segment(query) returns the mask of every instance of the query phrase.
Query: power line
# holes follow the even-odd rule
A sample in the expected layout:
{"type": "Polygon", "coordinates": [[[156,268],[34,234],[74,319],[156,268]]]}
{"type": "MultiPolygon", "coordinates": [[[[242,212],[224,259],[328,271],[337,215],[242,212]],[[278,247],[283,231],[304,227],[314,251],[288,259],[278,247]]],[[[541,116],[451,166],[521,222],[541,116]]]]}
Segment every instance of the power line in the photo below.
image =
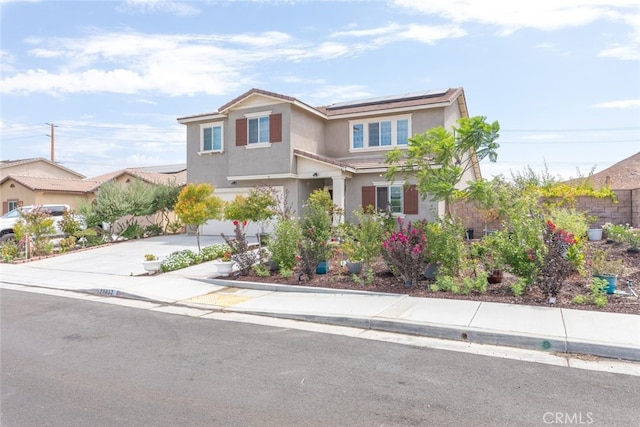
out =
{"type": "Polygon", "coordinates": [[[500,129],[500,132],[585,132],[608,131],[621,131],[636,130],[640,130],[640,127],[635,126],[633,127],[625,127],[603,128],[594,128],[589,129],[587,128],[583,129],[577,128],[579,129],[500,129]]]}

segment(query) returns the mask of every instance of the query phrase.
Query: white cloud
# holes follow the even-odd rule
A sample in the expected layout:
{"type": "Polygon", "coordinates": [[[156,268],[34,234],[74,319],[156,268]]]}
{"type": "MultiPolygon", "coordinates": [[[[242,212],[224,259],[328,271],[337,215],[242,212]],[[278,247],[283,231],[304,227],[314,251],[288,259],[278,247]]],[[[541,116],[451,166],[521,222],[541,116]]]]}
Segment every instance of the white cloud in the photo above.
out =
{"type": "Polygon", "coordinates": [[[395,5],[425,14],[436,15],[455,22],[474,22],[499,26],[505,31],[509,32],[524,28],[534,28],[544,30],[550,30],[583,25],[605,18],[616,18],[628,8],[637,7],[637,0],[553,0],[519,1],[506,2],[502,0],[452,0],[440,2],[417,0],[394,0],[395,5]]]}
{"type": "Polygon", "coordinates": [[[411,24],[407,25],[393,24],[389,24],[382,27],[366,29],[356,29],[348,31],[335,32],[329,36],[335,38],[341,37],[342,38],[352,37],[361,38],[370,38],[372,44],[379,45],[383,45],[402,40],[402,41],[411,40],[433,45],[438,40],[463,37],[466,33],[463,29],[454,25],[437,26],[433,25],[425,25],[411,24]]]}
{"type": "Polygon", "coordinates": [[[181,16],[188,16],[198,14],[199,10],[190,3],[170,0],[125,0],[123,5],[120,6],[116,9],[121,12],[130,13],[164,13],[173,14],[181,16]]]}
{"type": "Polygon", "coordinates": [[[8,52],[0,49],[0,73],[3,74],[9,73],[14,71],[13,65],[15,61],[15,57],[8,52]]]}
{"type": "Polygon", "coordinates": [[[548,0],[526,1],[480,0],[450,0],[441,2],[418,0],[393,0],[396,6],[428,15],[435,15],[456,23],[477,23],[499,27],[500,35],[508,35],[518,30],[527,28],[548,31],[584,26],[600,20],[606,20],[628,25],[630,32],[627,40],[623,40],[600,52],[599,56],[616,58],[624,60],[640,60],[640,8],[638,0],[548,0]]]}
{"type": "Polygon", "coordinates": [[[325,105],[329,103],[336,103],[342,101],[361,99],[369,98],[374,95],[364,86],[360,85],[328,85],[319,88],[304,98],[314,105],[325,105]]]}
{"type": "Polygon", "coordinates": [[[619,109],[633,108],[640,107],[640,99],[632,99],[628,100],[623,100],[604,102],[596,104],[592,107],[596,108],[619,109]]]}
{"type": "Polygon", "coordinates": [[[331,41],[314,44],[298,41],[283,32],[248,33],[237,35],[215,34],[190,34],[174,35],[146,34],[131,32],[93,34],[84,38],[30,38],[25,41],[35,47],[28,52],[39,59],[38,67],[16,74],[4,76],[0,82],[0,89],[5,93],[25,94],[41,92],[52,94],[109,92],[129,94],[151,92],[172,96],[202,93],[217,95],[225,95],[246,86],[250,86],[262,63],[278,61],[295,62],[312,59],[325,60],[343,56],[354,55],[373,47],[366,43],[348,44],[331,41]]]}

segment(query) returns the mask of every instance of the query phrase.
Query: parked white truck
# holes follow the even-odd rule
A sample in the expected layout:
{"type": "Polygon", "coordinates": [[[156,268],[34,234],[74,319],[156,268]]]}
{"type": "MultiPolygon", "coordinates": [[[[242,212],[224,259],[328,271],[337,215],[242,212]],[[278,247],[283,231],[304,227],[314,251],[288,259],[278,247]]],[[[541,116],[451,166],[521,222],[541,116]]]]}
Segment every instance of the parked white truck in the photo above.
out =
{"type": "Polygon", "coordinates": [[[70,209],[70,205],[60,204],[45,204],[43,205],[30,205],[17,208],[0,217],[0,243],[9,240],[15,239],[14,228],[15,224],[20,220],[20,212],[30,212],[36,210],[43,210],[52,216],[54,220],[54,225],[56,229],[56,235],[63,235],[59,225],[65,211],[70,209]]]}

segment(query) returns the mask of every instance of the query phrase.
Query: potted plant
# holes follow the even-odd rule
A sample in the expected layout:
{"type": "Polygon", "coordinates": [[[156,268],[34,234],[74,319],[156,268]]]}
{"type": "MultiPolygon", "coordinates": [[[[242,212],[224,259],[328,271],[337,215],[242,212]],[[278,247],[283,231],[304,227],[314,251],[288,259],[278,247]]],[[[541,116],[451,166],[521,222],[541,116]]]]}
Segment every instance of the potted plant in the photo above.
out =
{"type": "Polygon", "coordinates": [[[624,271],[621,260],[610,260],[606,258],[606,253],[602,250],[597,250],[593,255],[592,261],[593,275],[595,277],[603,279],[607,281],[607,294],[611,294],[615,293],[617,282],[617,277],[624,271]]]}
{"type": "Polygon", "coordinates": [[[231,273],[235,264],[235,262],[232,258],[231,254],[228,250],[223,256],[214,262],[214,264],[218,273],[225,274],[227,275],[231,273]]]}
{"type": "Polygon", "coordinates": [[[152,254],[144,254],[144,260],[142,263],[145,270],[150,275],[157,273],[161,269],[162,261],[156,255],[152,254]]]}
{"type": "Polygon", "coordinates": [[[505,263],[500,246],[502,237],[500,233],[494,233],[484,237],[478,242],[473,242],[470,246],[470,256],[478,261],[482,264],[487,275],[487,281],[491,284],[501,283],[503,280],[503,274],[506,263],[505,263]]]}
{"type": "Polygon", "coordinates": [[[350,236],[349,237],[345,237],[345,241],[343,242],[342,247],[343,252],[346,257],[345,265],[350,274],[354,274],[359,275],[362,270],[362,262],[363,258],[362,247],[359,241],[355,240],[350,236]]]}

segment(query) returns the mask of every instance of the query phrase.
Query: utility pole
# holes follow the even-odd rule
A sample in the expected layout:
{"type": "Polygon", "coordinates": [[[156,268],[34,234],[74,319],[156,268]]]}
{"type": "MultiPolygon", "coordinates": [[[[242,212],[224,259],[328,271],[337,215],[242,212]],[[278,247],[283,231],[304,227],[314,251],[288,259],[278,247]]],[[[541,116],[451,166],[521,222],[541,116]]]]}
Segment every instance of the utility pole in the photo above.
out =
{"type": "Polygon", "coordinates": [[[46,136],[50,136],[50,142],[51,152],[50,159],[53,163],[55,161],[54,159],[54,155],[55,139],[54,128],[58,126],[52,123],[45,123],[50,126],[50,134],[46,136]]]}

